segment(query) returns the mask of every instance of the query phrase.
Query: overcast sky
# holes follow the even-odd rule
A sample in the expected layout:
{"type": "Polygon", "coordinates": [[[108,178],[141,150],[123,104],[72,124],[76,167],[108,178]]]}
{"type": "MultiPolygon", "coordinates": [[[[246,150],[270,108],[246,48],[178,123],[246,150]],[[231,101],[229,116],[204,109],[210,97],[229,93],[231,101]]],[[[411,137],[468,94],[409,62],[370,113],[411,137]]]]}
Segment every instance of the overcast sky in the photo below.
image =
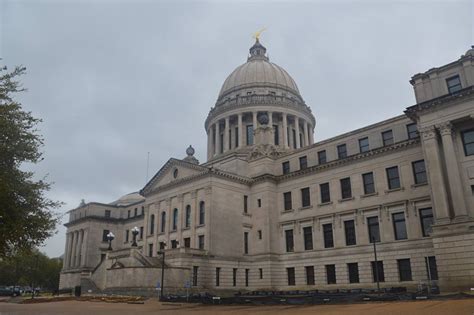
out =
{"type": "MultiPolygon", "coordinates": [[[[246,61],[248,50],[253,43],[252,34],[263,26],[269,29],[260,37],[272,61],[286,69],[295,80],[303,97],[316,116],[315,142],[401,114],[406,107],[416,103],[409,80],[412,75],[458,59],[473,43],[473,1],[385,1],[384,6],[378,1],[236,1],[232,2],[202,1],[0,1],[0,62],[10,67],[21,64],[27,67],[28,74],[21,79],[28,91],[18,97],[26,109],[44,120],[39,129],[45,138],[44,161],[34,167],[38,177],[47,176],[55,184],[48,196],[66,203],[61,213],[77,206],[82,198],[88,201],[110,202],[127,193],[141,189],[145,183],[147,152],[150,152],[150,177],[171,157],[184,158],[186,146],[192,144],[200,161],[205,162],[206,140],[204,121],[226,77],[236,67],[246,61]]],[[[43,250],[50,256],[60,256],[64,251],[65,229],[61,224],[56,235],[48,240],[43,250]]]]}

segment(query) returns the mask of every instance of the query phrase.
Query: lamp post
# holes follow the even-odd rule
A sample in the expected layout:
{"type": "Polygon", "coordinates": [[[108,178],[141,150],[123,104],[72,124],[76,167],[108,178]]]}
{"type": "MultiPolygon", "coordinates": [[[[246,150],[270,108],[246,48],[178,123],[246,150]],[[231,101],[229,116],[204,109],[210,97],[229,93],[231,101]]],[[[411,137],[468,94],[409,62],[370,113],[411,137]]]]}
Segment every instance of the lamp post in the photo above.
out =
{"type": "Polygon", "coordinates": [[[133,241],[131,246],[133,247],[137,247],[137,245],[136,238],[139,233],[139,228],[135,226],[131,231],[133,236],[133,241]]]}
{"type": "Polygon", "coordinates": [[[108,250],[112,251],[110,250],[112,250],[112,246],[111,245],[113,239],[114,241],[115,235],[111,232],[109,232],[106,236],[107,239],[109,244],[108,250]]]}
{"type": "Polygon", "coordinates": [[[162,255],[161,278],[161,288],[160,297],[160,301],[163,301],[164,293],[164,278],[165,260],[165,251],[166,243],[162,243],[164,244],[163,248],[158,251],[158,255],[162,255]]]}

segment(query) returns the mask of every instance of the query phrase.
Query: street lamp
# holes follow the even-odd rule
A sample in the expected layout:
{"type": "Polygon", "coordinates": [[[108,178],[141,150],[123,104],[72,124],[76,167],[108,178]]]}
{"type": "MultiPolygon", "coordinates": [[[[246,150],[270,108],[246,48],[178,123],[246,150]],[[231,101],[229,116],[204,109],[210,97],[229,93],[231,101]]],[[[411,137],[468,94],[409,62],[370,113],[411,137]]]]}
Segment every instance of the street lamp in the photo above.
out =
{"type": "Polygon", "coordinates": [[[161,270],[162,268],[161,277],[161,288],[160,297],[160,301],[163,301],[164,293],[164,278],[165,260],[165,250],[166,244],[167,243],[163,242],[163,248],[158,251],[158,255],[162,255],[162,263],[161,270]]]}
{"type": "Polygon", "coordinates": [[[131,231],[133,236],[132,248],[133,247],[137,247],[137,245],[136,238],[139,233],[139,228],[135,226],[131,231]]]}
{"type": "Polygon", "coordinates": [[[109,244],[108,250],[112,251],[110,250],[112,250],[112,246],[111,245],[113,239],[114,241],[115,235],[111,232],[109,232],[106,236],[107,239],[109,244]]]}

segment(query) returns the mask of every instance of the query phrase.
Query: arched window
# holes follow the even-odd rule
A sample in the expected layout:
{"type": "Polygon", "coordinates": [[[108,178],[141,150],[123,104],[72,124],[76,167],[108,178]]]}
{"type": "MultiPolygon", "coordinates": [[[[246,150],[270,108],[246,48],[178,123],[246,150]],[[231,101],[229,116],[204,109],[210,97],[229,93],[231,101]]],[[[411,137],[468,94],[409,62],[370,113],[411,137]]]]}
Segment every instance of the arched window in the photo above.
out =
{"type": "Polygon", "coordinates": [[[173,211],[173,230],[176,230],[177,229],[178,219],[178,210],[176,207],[173,211]]]}
{"type": "Polygon", "coordinates": [[[153,213],[150,217],[150,234],[152,235],[154,234],[155,222],[155,216],[153,213]]]}
{"type": "Polygon", "coordinates": [[[164,210],[161,215],[161,232],[165,232],[166,222],[166,213],[164,210]]]}
{"type": "Polygon", "coordinates": [[[191,223],[191,206],[189,205],[186,206],[185,219],[185,227],[188,228],[190,227],[191,223]]]}
{"type": "Polygon", "coordinates": [[[205,221],[205,202],[203,201],[201,201],[199,205],[199,225],[203,225],[205,221]]]}

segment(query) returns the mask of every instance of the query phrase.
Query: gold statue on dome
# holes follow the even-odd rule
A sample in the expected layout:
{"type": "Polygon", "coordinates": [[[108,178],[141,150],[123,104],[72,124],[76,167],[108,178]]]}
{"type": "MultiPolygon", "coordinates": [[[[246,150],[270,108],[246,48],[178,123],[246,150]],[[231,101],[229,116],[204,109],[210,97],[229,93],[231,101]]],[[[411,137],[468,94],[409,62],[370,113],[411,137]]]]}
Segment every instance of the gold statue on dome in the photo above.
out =
{"type": "Polygon", "coordinates": [[[262,32],[264,32],[266,29],[266,27],[265,27],[260,30],[254,33],[253,38],[254,38],[258,41],[262,32]]]}

